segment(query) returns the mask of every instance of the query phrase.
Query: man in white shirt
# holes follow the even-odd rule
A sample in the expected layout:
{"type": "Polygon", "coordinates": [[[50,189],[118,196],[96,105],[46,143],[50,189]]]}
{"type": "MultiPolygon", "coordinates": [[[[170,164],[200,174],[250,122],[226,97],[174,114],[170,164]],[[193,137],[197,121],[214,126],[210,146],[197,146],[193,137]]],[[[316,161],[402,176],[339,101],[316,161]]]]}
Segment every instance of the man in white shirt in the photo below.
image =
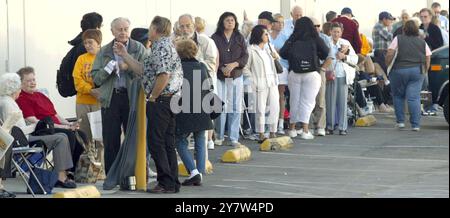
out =
{"type": "Polygon", "coordinates": [[[293,33],[295,26],[295,22],[302,17],[303,17],[303,9],[299,6],[294,6],[291,11],[291,15],[292,19],[286,20],[285,23],[285,27],[282,33],[285,37],[289,38],[292,33],[293,33]]]}
{"type": "Polygon", "coordinates": [[[440,14],[441,10],[441,6],[438,2],[434,2],[431,7],[433,11],[440,21],[440,27],[446,31],[449,32],[449,20],[444,16],[443,16],[440,14]]]}

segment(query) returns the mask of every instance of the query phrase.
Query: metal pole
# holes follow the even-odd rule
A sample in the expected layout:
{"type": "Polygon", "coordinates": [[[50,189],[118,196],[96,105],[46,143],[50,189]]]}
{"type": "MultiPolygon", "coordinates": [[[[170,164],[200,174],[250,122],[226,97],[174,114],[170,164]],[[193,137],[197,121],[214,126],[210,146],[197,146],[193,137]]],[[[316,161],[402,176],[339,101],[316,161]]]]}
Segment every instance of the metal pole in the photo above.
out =
{"type": "Polygon", "coordinates": [[[135,171],[136,183],[136,189],[138,190],[147,191],[147,176],[146,172],[147,168],[147,151],[146,153],[147,146],[146,135],[147,131],[146,122],[147,124],[146,115],[146,103],[144,91],[141,87],[139,90],[139,99],[137,103],[138,105],[137,115],[138,129],[137,134],[138,140],[137,144],[136,161],[135,171]]]}
{"type": "Polygon", "coordinates": [[[287,19],[290,17],[291,3],[291,1],[289,0],[280,0],[280,10],[282,15],[287,19]]]}

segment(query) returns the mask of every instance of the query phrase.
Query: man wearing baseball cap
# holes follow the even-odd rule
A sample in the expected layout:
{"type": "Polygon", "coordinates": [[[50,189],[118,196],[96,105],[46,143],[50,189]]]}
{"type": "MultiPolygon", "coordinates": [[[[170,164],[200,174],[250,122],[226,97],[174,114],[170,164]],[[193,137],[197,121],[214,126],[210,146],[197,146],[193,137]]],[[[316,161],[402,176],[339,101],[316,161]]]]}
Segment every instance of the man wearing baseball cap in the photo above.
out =
{"type": "Polygon", "coordinates": [[[392,25],[395,18],[388,12],[384,11],[379,14],[379,21],[374,27],[372,33],[374,48],[375,61],[383,68],[384,72],[387,72],[387,67],[385,63],[385,55],[389,46],[393,40],[392,25]]]}
{"type": "Polygon", "coordinates": [[[331,22],[337,22],[342,24],[344,29],[343,31],[342,38],[348,40],[351,44],[357,54],[360,54],[362,45],[360,36],[359,31],[359,25],[351,19],[354,17],[353,13],[351,9],[347,7],[346,7],[342,9],[341,14],[340,16],[332,20],[331,22]]]}
{"type": "Polygon", "coordinates": [[[263,25],[267,27],[269,31],[271,31],[273,22],[274,23],[277,22],[273,17],[272,13],[268,11],[263,11],[258,17],[258,23],[259,25],[263,25]]]}

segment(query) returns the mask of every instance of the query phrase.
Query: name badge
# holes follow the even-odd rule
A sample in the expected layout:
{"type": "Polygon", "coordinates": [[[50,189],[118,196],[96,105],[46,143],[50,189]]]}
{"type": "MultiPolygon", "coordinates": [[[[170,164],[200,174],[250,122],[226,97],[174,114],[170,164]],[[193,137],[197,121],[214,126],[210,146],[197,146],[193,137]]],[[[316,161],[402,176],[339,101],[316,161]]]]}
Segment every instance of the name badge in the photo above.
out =
{"type": "Polygon", "coordinates": [[[109,74],[110,74],[115,70],[117,63],[115,60],[111,60],[105,67],[104,70],[109,74]]]}

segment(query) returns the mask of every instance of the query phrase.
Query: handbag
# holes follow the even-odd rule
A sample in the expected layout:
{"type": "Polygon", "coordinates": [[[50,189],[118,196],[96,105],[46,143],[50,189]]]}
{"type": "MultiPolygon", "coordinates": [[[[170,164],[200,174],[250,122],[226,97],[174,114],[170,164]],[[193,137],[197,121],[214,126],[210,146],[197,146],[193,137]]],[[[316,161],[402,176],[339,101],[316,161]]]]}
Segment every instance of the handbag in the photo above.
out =
{"type": "MultiPolygon", "coordinates": [[[[58,180],[58,175],[56,171],[50,171],[36,167],[32,169],[34,173],[44,189],[47,194],[51,194],[53,189],[56,184],[58,180]]],[[[34,177],[35,176],[30,176],[29,181],[29,185],[34,193],[37,194],[44,194],[44,192],[43,191],[34,177]]],[[[32,192],[28,189],[27,188],[27,193],[31,193],[32,192]]]]}
{"type": "Polygon", "coordinates": [[[36,136],[53,135],[55,132],[54,126],[54,122],[51,117],[48,116],[41,120],[40,119],[36,126],[35,131],[30,135],[36,136]]]}
{"type": "MultiPolygon", "coordinates": [[[[209,114],[211,119],[214,120],[218,118],[222,113],[223,112],[223,108],[225,104],[218,95],[214,93],[214,87],[211,83],[210,86],[209,93],[204,97],[212,95],[212,99],[211,97],[209,108],[210,106],[211,113],[209,114]]],[[[207,76],[207,80],[209,81],[213,81],[208,72],[207,76]]]]}
{"type": "Polygon", "coordinates": [[[99,111],[91,112],[87,114],[90,126],[90,130],[92,134],[92,138],[96,141],[103,141],[102,132],[102,119],[101,110],[97,110],[99,111]]]}
{"type": "Polygon", "coordinates": [[[101,171],[101,163],[96,161],[92,153],[90,152],[85,152],[85,153],[81,155],[79,161],[78,161],[75,173],[75,182],[80,183],[90,183],[95,184],[101,171]]]}
{"type": "Polygon", "coordinates": [[[210,102],[210,104],[212,111],[210,114],[210,118],[213,120],[217,119],[223,112],[223,108],[225,104],[220,98],[219,96],[212,92],[209,93],[213,95],[213,96],[210,102]]]}
{"type": "Polygon", "coordinates": [[[335,71],[337,64],[338,63],[336,63],[333,69],[329,69],[325,71],[326,80],[329,81],[334,81],[336,79],[336,75],[335,71]]]}
{"type": "MultiPolygon", "coordinates": [[[[273,58],[275,67],[276,69],[277,74],[282,74],[283,72],[283,68],[281,64],[278,59],[273,58]]],[[[270,44],[268,45],[271,52],[272,53],[273,53],[272,49],[270,45],[270,44]]]]}

